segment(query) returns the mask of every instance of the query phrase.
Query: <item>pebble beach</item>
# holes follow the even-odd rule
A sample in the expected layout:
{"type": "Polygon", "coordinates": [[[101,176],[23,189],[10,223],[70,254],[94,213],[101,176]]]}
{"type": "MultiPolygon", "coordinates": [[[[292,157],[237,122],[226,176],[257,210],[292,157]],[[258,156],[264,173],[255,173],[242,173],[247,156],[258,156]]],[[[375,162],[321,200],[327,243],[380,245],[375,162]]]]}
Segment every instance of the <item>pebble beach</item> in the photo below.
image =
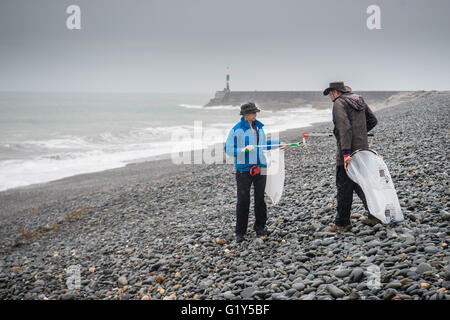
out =
{"type": "MultiPolygon", "coordinates": [[[[276,206],[266,197],[268,209],[267,237],[257,238],[253,231],[253,204],[250,209],[250,220],[246,240],[236,244],[234,235],[236,196],[235,168],[232,164],[210,165],[202,164],[177,166],[164,159],[133,164],[123,168],[68,178],[40,185],[0,192],[0,299],[154,300],[212,299],[375,300],[450,300],[450,221],[449,154],[450,92],[430,92],[419,98],[377,111],[378,124],[370,140],[370,147],[378,152],[386,162],[398,194],[404,217],[404,222],[388,225],[365,226],[361,222],[367,215],[360,200],[354,195],[350,232],[328,233],[336,214],[335,164],[336,142],[334,137],[308,137],[306,146],[287,148],[285,154],[286,177],[283,197],[276,206]],[[74,269],[80,281],[73,283],[74,269]]],[[[299,141],[303,129],[291,129],[280,134],[282,140],[288,142],[299,141]]],[[[311,132],[332,132],[332,120],[303,130],[311,132]]]]}

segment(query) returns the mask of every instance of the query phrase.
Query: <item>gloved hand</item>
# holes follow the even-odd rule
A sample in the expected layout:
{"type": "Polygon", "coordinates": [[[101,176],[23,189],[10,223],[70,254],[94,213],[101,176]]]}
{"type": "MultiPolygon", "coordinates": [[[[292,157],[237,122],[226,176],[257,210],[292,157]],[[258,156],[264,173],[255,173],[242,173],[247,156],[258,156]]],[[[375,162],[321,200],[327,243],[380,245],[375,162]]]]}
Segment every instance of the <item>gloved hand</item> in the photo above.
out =
{"type": "Polygon", "coordinates": [[[253,145],[249,145],[247,146],[244,148],[243,148],[241,152],[245,152],[247,149],[247,151],[251,151],[254,150],[255,147],[253,145]]]}
{"type": "Polygon", "coordinates": [[[344,166],[345,170],[348,170],[348,165],[351,161],[352,159],[350,155],[351,154],[346,154],[342,156],[344,157],[344,166]]]}

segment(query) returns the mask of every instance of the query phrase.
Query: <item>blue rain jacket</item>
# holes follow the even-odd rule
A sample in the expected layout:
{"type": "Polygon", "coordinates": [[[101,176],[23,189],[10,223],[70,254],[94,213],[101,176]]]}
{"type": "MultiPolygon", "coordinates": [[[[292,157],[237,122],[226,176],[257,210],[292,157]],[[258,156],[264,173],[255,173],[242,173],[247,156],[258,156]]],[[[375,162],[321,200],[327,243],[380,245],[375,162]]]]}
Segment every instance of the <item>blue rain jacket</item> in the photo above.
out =
{"type": "Polygon", "coordinates": [[[257,130],[258,137],[252,129],[251,129],[248,121],[244,120],[242,116],[241,119],[230,131],[227,138],[224,149],[228,155],[235,157],[235,168],[239,171],[249,171],[253,165],[258,165],[263,168],[267,166],[265,157],[262,150],[270,150],[272,146],[264,147],[259,147],[249,152],[241,152],[242,149],[249,145],[268,145],[272,144],[275,145],[280,144],[280,140],[267,140],[263,128],[264,124],[255,119],[253,123],[257,130]]]}

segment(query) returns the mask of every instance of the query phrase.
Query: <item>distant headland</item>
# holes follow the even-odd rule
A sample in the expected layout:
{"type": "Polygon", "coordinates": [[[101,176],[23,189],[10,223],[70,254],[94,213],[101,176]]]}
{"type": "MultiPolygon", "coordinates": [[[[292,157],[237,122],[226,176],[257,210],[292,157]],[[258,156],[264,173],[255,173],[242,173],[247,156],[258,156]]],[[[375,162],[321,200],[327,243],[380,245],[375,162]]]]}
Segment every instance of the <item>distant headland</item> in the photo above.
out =
{"type": "MultiPolygon", "coordinates": [[[[324,96],[322,91],[230,91],[230,77],[229,70],[227,67],[226,82],[226,87],[220,91],[216,91],[215,95],[204,107],[224,105],[239,105],[250,101],[255,103],[264,109],[272,110],[301,107],[301,106],[310,105],[315,108],[330,108],[332,104],[328,96],[324,96]]],[[[429,92],[424,91],[372,91],[355,91],[355,93],[362,95],[369,105],[373,105],[375,110],[380,109],[385,106],[396,104],[413,99],[414,99],[429,92]]]]}

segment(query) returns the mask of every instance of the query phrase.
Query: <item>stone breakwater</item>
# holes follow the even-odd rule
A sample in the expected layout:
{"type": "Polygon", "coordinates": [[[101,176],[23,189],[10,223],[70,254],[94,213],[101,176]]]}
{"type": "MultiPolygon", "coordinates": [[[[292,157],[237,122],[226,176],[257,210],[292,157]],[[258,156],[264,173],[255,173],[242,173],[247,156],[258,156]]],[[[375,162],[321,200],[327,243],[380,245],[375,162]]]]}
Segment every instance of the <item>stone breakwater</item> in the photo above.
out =
{"type": "MultiPolygon", "coordinates": [[[[335,216],[335,138],[309,137],[307,148],[291,148],[286,151],[286,179],[284,196],[276,207],[268,201],[268,238],[257,238],[252,231],[252,219],[245,242],[237,244],[234,240],[236,189],[233,165],[194,165],[185,171],[158,180],[127,183],[117,188],[50,202],[35,209],[2,218],[0,229],[1,244],[0,267],[0,299],[319,299],[418,299],[433,300],[450,299],[449,238],[450,210],[448,177],[449,167],[449,149],[450,93],[434,93],[427,96],[377,112],[379,124],[374,130],[371,146],[384,157],[396,186],[405,218],[404,223],[388,226],[379,224],[374,227],[365,226],[360,221],[366,214],[359,199],[355,196],[352,213],[353,228],[347,232],[334,234],[327,231],[335,216]]],[[[281,135],[285,141],[297,141],[301,132],[290,130],[281,135]]],[[[330,123],[313,128],[320,131],[332,129],[330,123]]]]}
{"type": "MultiPolygon", "coordinates": [[[[241,105],[249,101],[255,102],[259,106],[267,110],[276,110],[284,108],[294,108],[305,105],[311,105],[315,108],[329,108],[331,104],[329,97],[323,95],[323,91],[230,91],[225,90],[221,91],[217,91],[214,97],[204,106],[233,105],[241,105]]],[[[422,91],[358,91],[354,92],[365,97],[366,102],[372,105],[379,103],[388,104],[393,99],[401,99],[406,100],[425,93],[422,91]]]]}

